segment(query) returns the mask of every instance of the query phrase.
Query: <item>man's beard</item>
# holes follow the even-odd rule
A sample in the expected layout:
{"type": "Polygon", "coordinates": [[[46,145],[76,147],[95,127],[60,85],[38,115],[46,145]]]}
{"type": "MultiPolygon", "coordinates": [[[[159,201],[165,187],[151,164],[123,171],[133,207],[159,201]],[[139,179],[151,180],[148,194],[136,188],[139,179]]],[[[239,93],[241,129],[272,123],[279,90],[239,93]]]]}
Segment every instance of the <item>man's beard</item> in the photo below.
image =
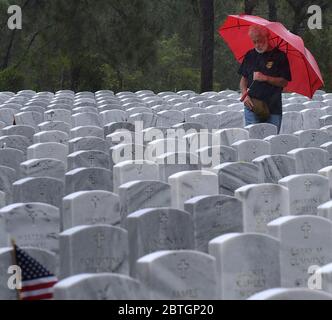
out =
{"type": "Polygon", "coordinates": [[[261,54],[266,52],[268,49],[268,44],[261,50],[257,50],[259,49],[255,48],[256,51],[261,54]]]}

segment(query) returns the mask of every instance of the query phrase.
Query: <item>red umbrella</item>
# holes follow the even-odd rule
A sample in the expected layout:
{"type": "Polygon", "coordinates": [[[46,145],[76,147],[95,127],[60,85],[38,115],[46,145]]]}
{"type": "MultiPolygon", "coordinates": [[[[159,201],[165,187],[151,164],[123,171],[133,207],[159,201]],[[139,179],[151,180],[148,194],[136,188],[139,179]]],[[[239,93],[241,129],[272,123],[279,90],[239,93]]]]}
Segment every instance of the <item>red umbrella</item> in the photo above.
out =
{"type": "Polygon", "coordinates": [[[248,34],[250,26],[255,25],[265,26],[270,32],[269,40],[272,47],[277,47],[287,54],[290,66],[292,76],[292,80],[285,89],[285,91],[298,93],[306,96],[312,98],[315,92],[324,85],[323,79],[317,63],[315,59],[308,49],[305,48],[302,38],[288,31],[281,23],[269,21],[260,17],[248,15],[229,15],[224,24],[220,27],[219,32],[220,36],[224,39],[234,54],[237,60],[242,63],[245,55],[249,50],[254,48],[254,45],[248,34]]]}

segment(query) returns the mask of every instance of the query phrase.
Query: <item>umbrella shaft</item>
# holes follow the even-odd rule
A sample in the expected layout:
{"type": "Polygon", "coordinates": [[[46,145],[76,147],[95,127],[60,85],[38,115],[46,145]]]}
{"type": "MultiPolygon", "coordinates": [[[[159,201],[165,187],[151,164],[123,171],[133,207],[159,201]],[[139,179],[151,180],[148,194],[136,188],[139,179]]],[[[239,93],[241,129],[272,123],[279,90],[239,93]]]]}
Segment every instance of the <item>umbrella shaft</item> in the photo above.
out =
{"type": "Polygon", "coordinates": [[[247,89],[246,93],[244,93],[240,100],[242,102],[245,100],[249,93],[251,88],[253,85],[255,81],[254,80],[248,89],[247,89]]]}

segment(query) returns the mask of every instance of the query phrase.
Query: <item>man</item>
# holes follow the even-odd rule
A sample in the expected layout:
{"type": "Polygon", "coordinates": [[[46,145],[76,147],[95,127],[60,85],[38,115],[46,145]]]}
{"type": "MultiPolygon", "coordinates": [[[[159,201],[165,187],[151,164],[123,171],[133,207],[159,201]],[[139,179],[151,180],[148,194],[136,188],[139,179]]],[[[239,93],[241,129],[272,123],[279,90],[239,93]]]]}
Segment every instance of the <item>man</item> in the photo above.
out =
{"type": "Polygon", "coordinates": [[[254,44],[255,48],[248,51],[238,72],[242,77],[240,82],[240,86],[243,96],[250,87],[249,93],[244,101],[245,109],[245,119],[246,125],[248,125],[262,122],[256,114],[252,111],[253,105],[252,97],[263,101],[269,106],[270,116],[265,122],[276,125],[279,134],[282,120],[282,94],[283,88],[287,86],[289,81],[291,81],[291,73],[288,59],[286,54],[277,48],[273,48],[269,43],[269,32],[265,27],[259,26],[251,26],[249,30],[249,35],[254,44]]]}

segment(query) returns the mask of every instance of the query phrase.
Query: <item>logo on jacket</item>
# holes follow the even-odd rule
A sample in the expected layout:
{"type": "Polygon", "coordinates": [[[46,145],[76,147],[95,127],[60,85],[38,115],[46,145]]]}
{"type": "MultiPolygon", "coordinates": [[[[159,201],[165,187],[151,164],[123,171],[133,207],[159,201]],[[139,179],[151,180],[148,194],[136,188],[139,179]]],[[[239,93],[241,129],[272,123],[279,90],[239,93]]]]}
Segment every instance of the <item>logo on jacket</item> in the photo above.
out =
{"type": "Polygon", "coordinates": [[[273,67],[274,63],[273,61],[269,61],[266,66],[269,70],[270,69],[273,67]]]}

